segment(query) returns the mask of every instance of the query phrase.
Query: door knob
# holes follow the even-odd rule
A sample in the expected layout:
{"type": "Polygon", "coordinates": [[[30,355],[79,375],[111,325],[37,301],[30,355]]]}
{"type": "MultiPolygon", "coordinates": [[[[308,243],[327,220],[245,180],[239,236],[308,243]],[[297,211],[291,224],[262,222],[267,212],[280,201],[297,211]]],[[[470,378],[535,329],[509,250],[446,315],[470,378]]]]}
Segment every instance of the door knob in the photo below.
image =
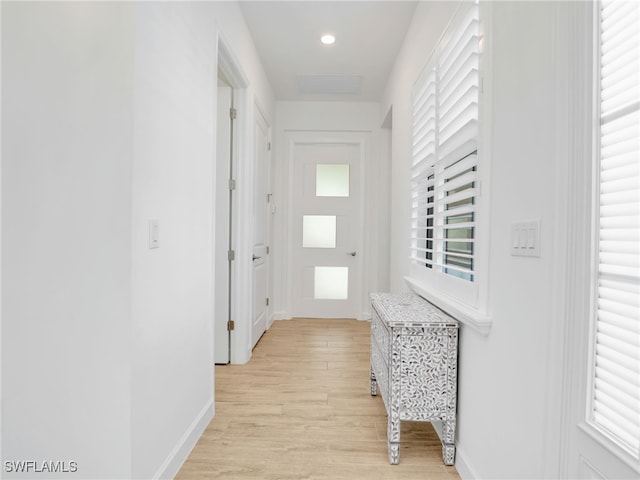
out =
{"type": "Polygon", "coordinates": [[[252,255],[252,260],[254,261],[261,258],[261,256],[252,255]]]}
{"type": "Polygon", "coordinates": [[[354,257],[356,256],[356,252],[354,251],[352,252],[348,252],[347,255],[354,256],[354,257]]]}

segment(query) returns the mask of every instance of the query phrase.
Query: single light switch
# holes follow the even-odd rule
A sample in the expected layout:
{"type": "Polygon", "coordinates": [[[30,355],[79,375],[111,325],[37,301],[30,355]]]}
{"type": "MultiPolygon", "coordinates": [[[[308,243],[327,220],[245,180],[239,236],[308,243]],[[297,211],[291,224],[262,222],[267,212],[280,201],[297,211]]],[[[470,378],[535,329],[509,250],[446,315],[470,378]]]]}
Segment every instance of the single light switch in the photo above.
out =
{"type": "Polygon", "coordinates": [[[149,249],[154,249],[159,248],[159,220],[155,219],[151,219],[149,222],[149,249]]]}
{"type": "Polygon", "coordinates": [[[536,245],[536,229],[531,227],[527,229],[527,248],[530,249],[534,249],[536,245]]]}
{"type": "Polygon", "coordinates": [[[512,251],[513,251],[519,247],[519,232],[515,223],[512,223],[511,238],[511,247],[512,251]]]}

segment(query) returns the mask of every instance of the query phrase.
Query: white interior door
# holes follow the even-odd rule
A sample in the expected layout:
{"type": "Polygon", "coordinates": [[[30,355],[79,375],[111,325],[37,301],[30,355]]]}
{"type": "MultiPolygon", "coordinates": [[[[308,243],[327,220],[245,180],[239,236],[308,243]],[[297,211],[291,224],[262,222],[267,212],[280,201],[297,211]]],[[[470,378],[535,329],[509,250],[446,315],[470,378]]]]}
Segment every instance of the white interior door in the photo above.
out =
{"type": "Polygon", "coordinates": [[[251,335],[253,348],[266,330],[269,307],[269,302],[267,296],[268,268],[269,268],[267,238],[268,240],[269,168],[269,129],[267,123],[257,108],[254,132],[254,196],[253,219],[254,224],[252,284],[253,298],[251,335]]]}
{"type": "Polygon", "coordinates": [[[292,182],[291,189],[293,196],[290,224],[292,264],[290,280],[292,296],[292,316],[297,317],[326,318],[356,318],[361,310],[362,272],[362,191],[360,177],[365,143],[355,134],[336,135],[317,132],[297,135],[290,144],[290,160],[292,164],[292,182]]]}
{"type": "Polygon", "coordinates": [[[227,364],[230,360],[230,339],[228,325],[230,318],[230,263],[228,253],[230,248],[231,194],[229,188],[229,181],[231,174],[232,153],[231,148],[232,134],[230,113],[232,106],[232,88],[225,85],[219,85],[217,92],[217,127],[216,138],[217,146],[215,167],[216,171],[215,237],[215,294],[214,347],[214,364],[227,364]]]}

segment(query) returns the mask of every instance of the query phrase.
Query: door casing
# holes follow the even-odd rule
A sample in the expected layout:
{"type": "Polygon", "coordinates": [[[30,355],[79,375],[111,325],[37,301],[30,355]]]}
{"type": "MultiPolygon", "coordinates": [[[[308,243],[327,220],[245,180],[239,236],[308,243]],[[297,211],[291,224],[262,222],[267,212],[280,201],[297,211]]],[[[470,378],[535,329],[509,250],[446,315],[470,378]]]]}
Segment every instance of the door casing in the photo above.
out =
{"type": "MultiPolygon", "coordinates": [[[[217,49],[218,55],[218,67],[231,85],[233,91],[234,107],[237,113],[234,125],[234,138],[232,146],[234,178],[236,187],[233,191],[233,216],[231,228],[231,235],[234,240],[232,247],[234,259],[231,263],[231,282],[230,316],[234,323],[234,329],[230,333],[230,364],[245,364],[251,356],[251,289],[247,289],[245,285],[250,285],[252,277],[251,253],[252,247],[252,224],[250,220],[252,213],[252,179],[253,169],[251,159],[253,136],[251,136],[253,116],[248,89],[249,83],[238,59],[229,46],[229,42],[219,32],[217,49]]],[[[215,331],[215,323],[220,320],[212,318],[212,331],[215,331]]],[[[215,258],[214,267],[220,262],[228,260],[215,258]]]]}
{"type": "Polygon", "coordinates": [[[217,121],[216,132],[215,191],[216,199],[214,207],[215,223],[214,246],[214,256],[216,268],[214,270],[215,285],[214,290],[214,364],[227,364],[230,360],[230,333],[228,329],[228,322],[231,318],[230,312],[231,304],[231,268],[232,264],[230,260],[225,261],[228,257],[228,252],[233,241],[231,234],[232,208],[232,193],[229,189],[229,182],[232,172],[232,121],[230,112],[233,107],[233,92],[224,75],[220,74],[217,92],[217,121]]]}

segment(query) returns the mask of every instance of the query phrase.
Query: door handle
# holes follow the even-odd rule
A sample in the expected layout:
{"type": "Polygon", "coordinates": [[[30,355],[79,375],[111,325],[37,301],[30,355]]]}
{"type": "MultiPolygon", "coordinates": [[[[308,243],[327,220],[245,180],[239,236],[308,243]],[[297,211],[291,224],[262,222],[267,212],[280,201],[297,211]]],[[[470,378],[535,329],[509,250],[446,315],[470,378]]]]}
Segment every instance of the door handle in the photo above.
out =
{"type": "Polygon", "coordinates": [[[252,259],[253,261],[257,260],[261,258],[261,256],[252,255],[252,259]]]}
{"type": "Polygon", "coordinates": [[[348,255],[355,257],[356,256],[356,252],[354,250],[353,252],[349,252],[345,254],[348,255]]]}

